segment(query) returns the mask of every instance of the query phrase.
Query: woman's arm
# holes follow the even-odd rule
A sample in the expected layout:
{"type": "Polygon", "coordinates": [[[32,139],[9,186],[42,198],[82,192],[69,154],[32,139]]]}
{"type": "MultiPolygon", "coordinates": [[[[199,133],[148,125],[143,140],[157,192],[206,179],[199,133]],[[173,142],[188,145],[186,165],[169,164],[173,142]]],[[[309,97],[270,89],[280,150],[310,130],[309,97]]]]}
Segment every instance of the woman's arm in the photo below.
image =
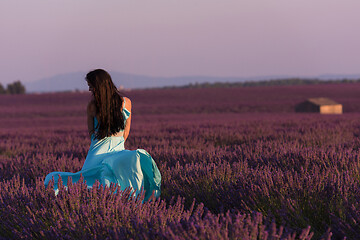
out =
{"type": "Polygon", "coordinates": [[[132,116],[131,111],[132,103],[131,105],[131,100],[129,98],[125,97],[124,96],[125,102],[125,107],[130,113],[130,115],[128,119],[126,120],[124,132],[124,141],[126,141],[126,140],[129,135],[131,123],[131,118],[132,116]]]}
{"type": "Polygon", "coordinates": [[[91,139],[91,136],[94,132],[94,118],[96,114],[96,109],[95,105],[94,100],[92,100],[88,103],[87,110],[87,120],[88,132],[91,139]]]}

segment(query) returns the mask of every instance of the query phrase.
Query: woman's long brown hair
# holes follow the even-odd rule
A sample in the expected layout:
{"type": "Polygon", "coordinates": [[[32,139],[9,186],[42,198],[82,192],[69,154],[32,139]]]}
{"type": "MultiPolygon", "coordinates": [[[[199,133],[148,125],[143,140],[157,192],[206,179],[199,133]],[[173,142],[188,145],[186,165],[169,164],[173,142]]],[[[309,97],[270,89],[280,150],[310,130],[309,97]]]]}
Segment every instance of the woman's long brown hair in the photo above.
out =
{"type": "Polygon", "coordinates": [[[89,84],[93,87],[93,94],[95,103],[96,111],[96,117],[99,124],[95,132],[95,138],[100,139],[110,136],[117,133],[125,128],[124,122],[124,118],[121,109],[122,109],[123,99],[120,93],[117,89],[112,80],[110,75],[105,70],[101,69],[98,69],[91,71],[86,75],[86,79],[89,84]]]}

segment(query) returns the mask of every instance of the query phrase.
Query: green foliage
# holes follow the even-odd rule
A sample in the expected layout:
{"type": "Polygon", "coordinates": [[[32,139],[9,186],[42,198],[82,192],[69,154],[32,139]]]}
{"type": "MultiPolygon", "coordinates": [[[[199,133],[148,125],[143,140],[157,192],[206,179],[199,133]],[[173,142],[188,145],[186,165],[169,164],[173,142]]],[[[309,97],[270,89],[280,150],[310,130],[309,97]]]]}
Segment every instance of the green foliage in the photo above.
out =
{"type": "Polygon", "coordinates": [[[26,91],[25,87],[19,80],[17,81],[16,81],[7,85],[7,86],[6,90],[0,82],[0,94],[24,94],[26,91]]]}
{"type": "Polygon", "coordinates": [[[5,94],[6,92],[6,90],[0,82],[0,94],[5,94]]]}
{"type": "Polygon", "coordinates": [[[14,81],[16,82],[7,85],[7,92],[10,94],[24,94],[25,92],[25,88],[20,81],[14,81]]]}

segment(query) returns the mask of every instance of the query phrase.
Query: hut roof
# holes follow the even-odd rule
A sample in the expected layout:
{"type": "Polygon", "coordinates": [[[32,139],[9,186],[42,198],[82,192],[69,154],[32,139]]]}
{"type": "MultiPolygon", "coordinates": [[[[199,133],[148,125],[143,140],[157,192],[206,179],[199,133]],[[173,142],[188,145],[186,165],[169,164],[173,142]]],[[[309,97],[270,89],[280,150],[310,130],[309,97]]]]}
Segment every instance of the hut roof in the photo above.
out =
{"type": "Polygon", "coordinates": [[[319,106],[326,105],[336,105],[340,104],[330,99],[326,98],[311,98],[306,101],[308,101],[314,104],[319,106]]]}

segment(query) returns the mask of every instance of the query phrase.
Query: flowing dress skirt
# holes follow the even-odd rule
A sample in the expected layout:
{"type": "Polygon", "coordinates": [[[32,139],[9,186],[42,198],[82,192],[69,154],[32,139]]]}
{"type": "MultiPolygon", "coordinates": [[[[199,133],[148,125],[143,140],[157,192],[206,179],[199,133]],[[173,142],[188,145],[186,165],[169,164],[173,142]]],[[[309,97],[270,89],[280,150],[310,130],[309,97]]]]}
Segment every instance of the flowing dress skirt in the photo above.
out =
{"type": "Polygon", "coordinates": [[[111,183],[117,184],[121,190],[130,187],[132,188],[136,195],[143,189],[145,192],[145,202],[153,193],[155,197],[160,197],[161,175],[155,162],[148,152],[142,149],[132,150],[126,150],[124,147],[124,137],[109,137],[99,140],[92,138],[90,148],[87,156],[81,171],[75,173],[67,172],[53,172],[47,175],[44,182],[46,187],[54,177],[54,188],[56,195],[58,191],[58,184],[59,176],[61,177],[64,186],[67,186],[68,177],[71,177],[73,182],[77,182],[80,179],[81,175],[90,189],[97,180],[104,186],[110,186],[111,183]]]}

